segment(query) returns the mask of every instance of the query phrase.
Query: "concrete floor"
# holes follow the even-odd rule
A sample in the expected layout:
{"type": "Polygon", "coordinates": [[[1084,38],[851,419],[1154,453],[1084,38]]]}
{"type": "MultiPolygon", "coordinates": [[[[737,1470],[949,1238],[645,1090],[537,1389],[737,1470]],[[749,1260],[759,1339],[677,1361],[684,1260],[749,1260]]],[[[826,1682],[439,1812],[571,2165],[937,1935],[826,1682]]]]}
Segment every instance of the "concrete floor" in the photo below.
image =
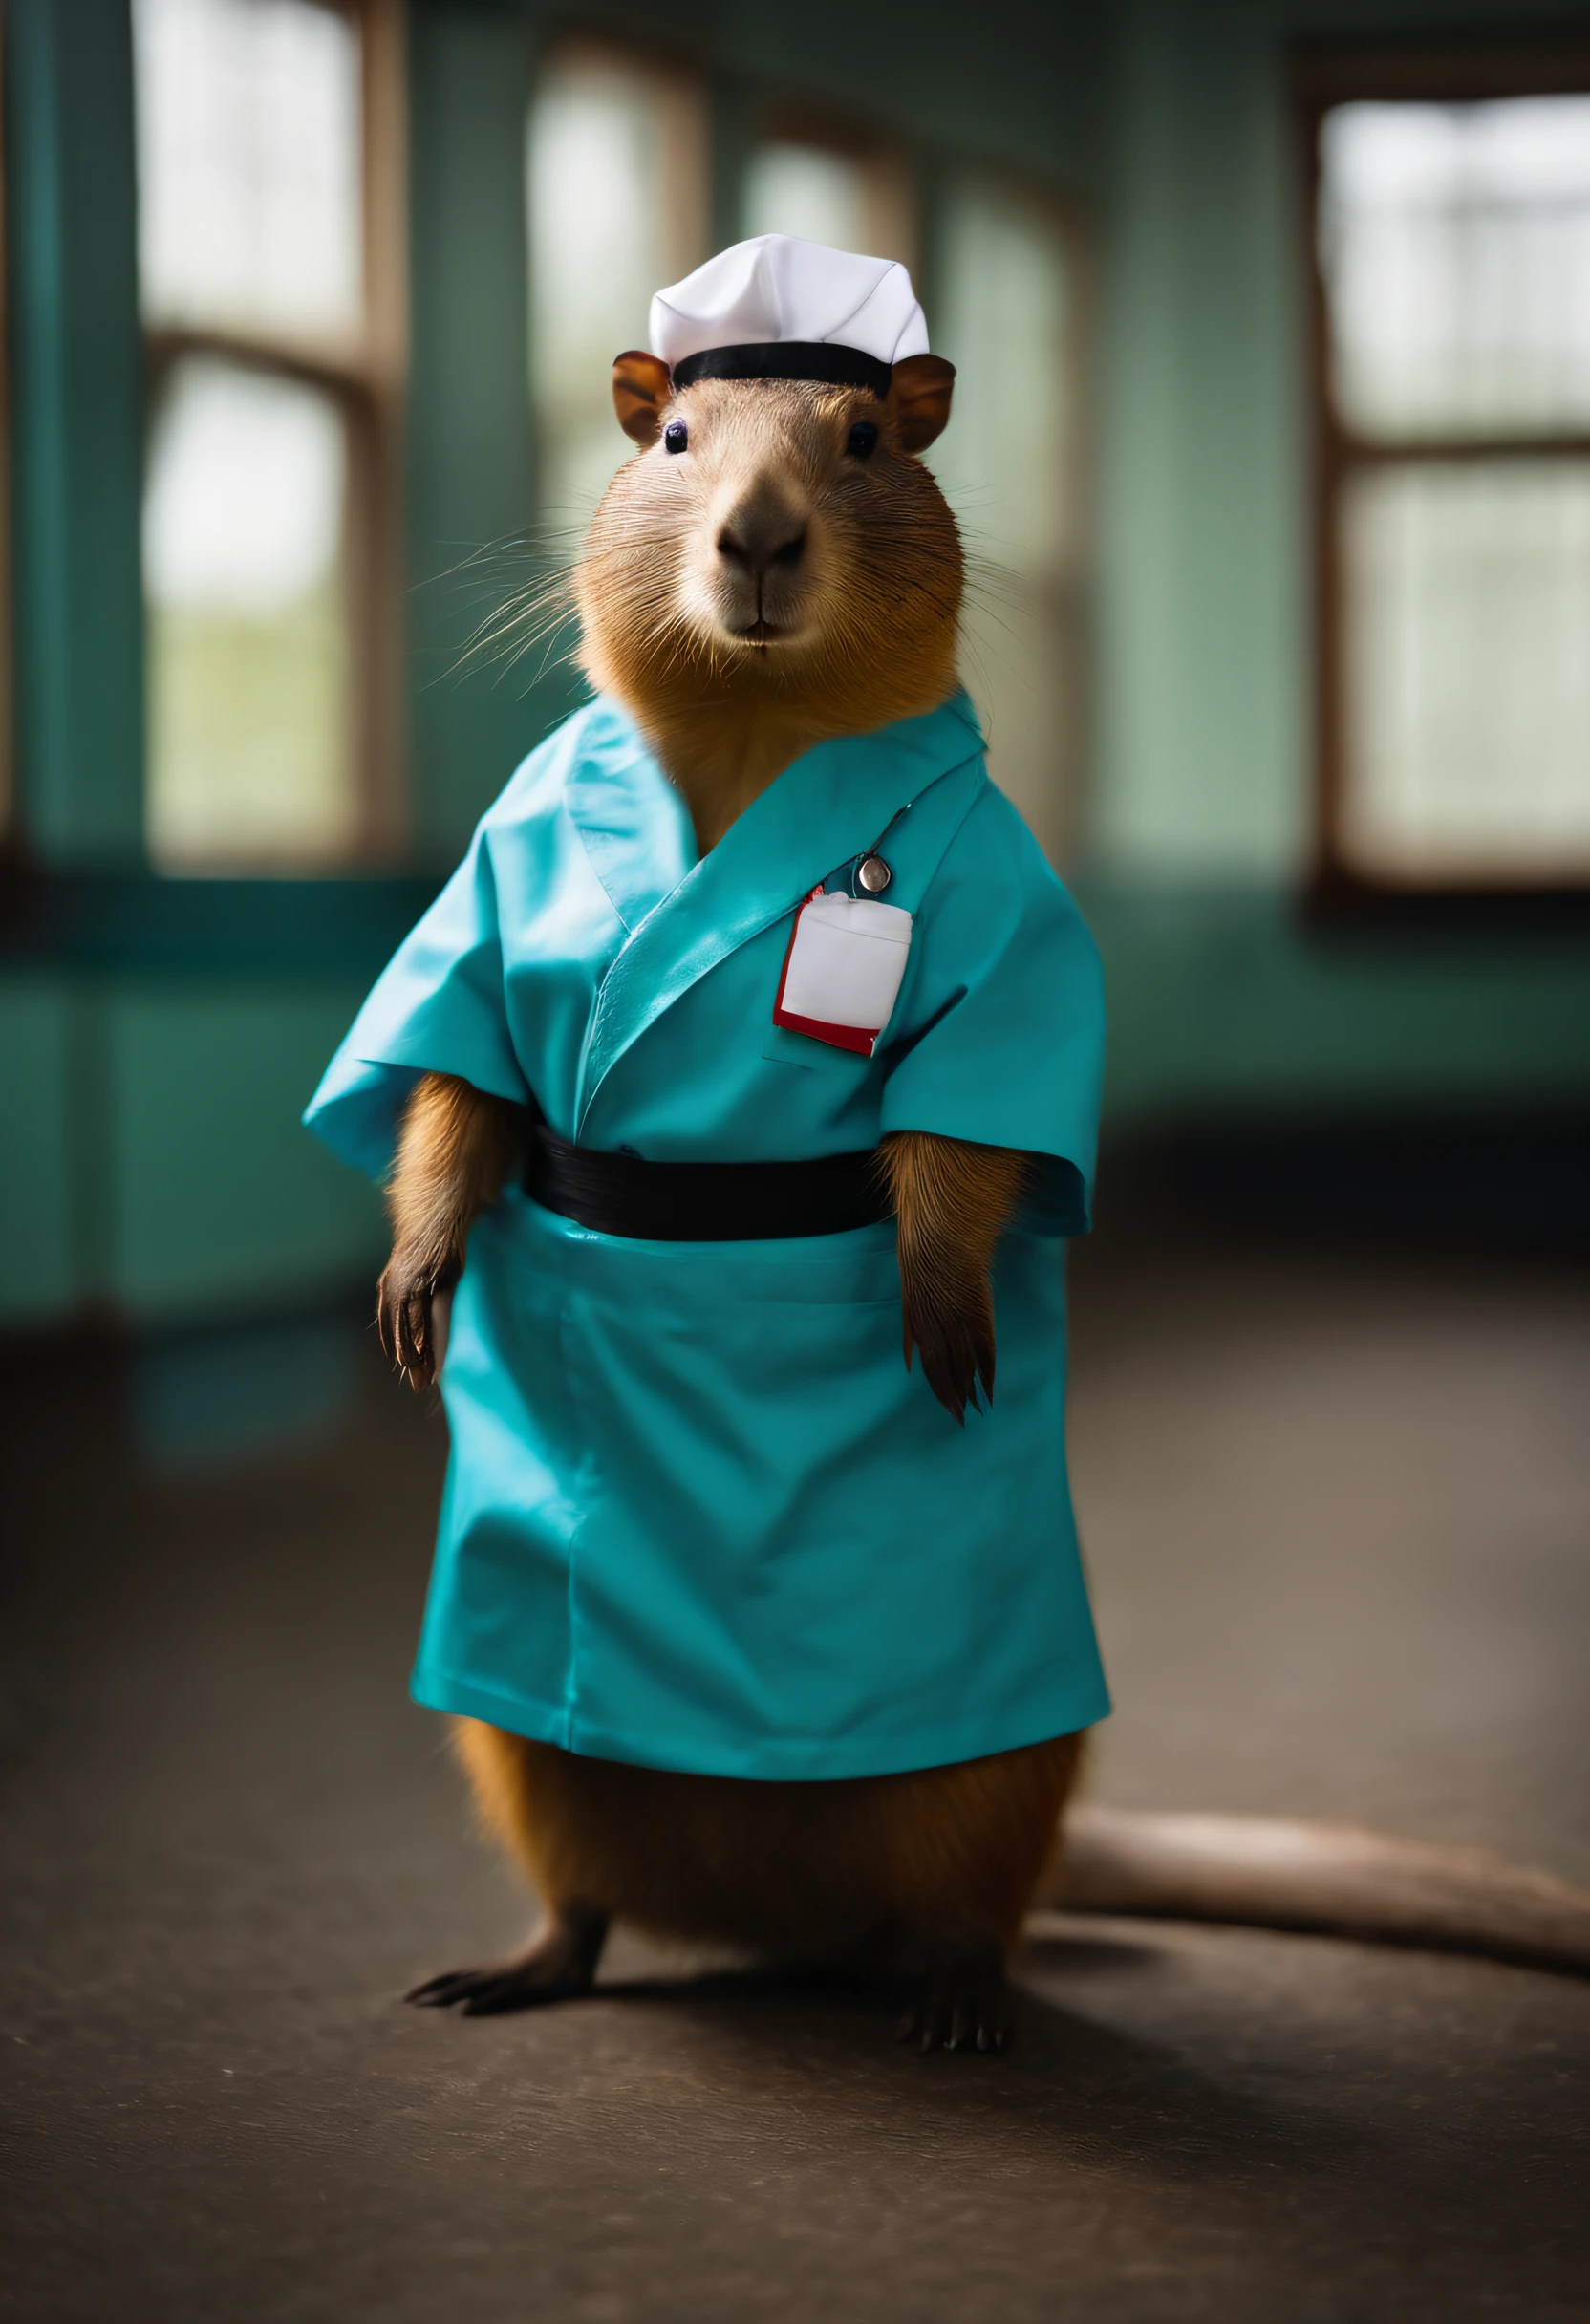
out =
{"type": "MultiPolygon", "coordinates": [[[[893,2048],[883,1998],[720,1973],[620,1945],[609,1997],[556,2012],[467,2023],[394,2005],[412,1978],[514,1938],[525,1904],[469,1837],[435,1724],[404,1699],[443,1444],[441,1427],[362,1359],[333,1437],[226,1460],[181,1429],[226,1367],[193,1347],[129,1390],[114,1365],[42,1363],[9,1384],[6,1596],[0,1617],[6,1807],[2,2314],[48,2319],[739,2324],[743,2320],[1292,2324],[1583,2318],[1590,2311],[1585,2137],[1590,1986],[1496,1966],[1234,1930],[1061,1923],[1024,1959],[1021,2043],[1012,2059],[916,2058],[893,2048]]],[[[1079,1267],[1074,1465],[1118,1711],[1099,1753],[1096,1789],[1122,1802],[1346,1814],[1412,1834],[1486,1841],[1589,1878],[1590,1284],[1552,1267],[1099,1251],[1079,1267]]],[[[336,1362],[287,1340],[248,1360],[335,1388],[336,1362]]]]}

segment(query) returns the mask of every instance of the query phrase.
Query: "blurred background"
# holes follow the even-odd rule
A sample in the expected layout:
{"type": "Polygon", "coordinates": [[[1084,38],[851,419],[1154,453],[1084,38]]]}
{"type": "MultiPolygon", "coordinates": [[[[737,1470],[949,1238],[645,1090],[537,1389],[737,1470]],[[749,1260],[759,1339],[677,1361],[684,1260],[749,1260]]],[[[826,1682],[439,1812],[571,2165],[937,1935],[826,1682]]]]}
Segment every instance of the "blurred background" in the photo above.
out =
{"type": "Polygon", "coordinates": [[[1074,1254],[1073,1474],[1117,1709],[1093,1780],[1118,1802],[1347,1816],[1590,1873],[1590,15],[1574,1],[1450,0],[800,0],[799,6],[455,0],[5,0],[0,565],[0,1747],[20,2139],[13,2291],[45,2316],[516,2314],[704,2319],[769,2314],[1046,2320],[1062,2281],[1095,2320],[1581,2313],[1582,2165],[1567,2165],[1579,1992],[1522,1973],[1229,1932],[1129,1932],[1026,1965],[1028,2064],[973,2125],[938,2082],[900,2081],[865,2007],[717,2002],[526,2020],[476,2046],[385,1997],[520,1926],[524,1905],[469,1847],[433,1729],[403,1698],[446,1448],[440,1413],[390,1379],[369,1331],[380,1201],[298,1128],[298,1114],[362,996],[516,764],[580,697],[567,645],[528,615],[626,449],[610,410],[611,358],[644,339],[649,294],[737,237],[775,228],[908,261],[958,387],[935,462],[972,552],[965,667],[1003,784],[1083,903],[1106,958],[1111,1027],[1098,1233],[1074,1254]],[[805,2304],[782,2305],[768,2251],[804,2270],[805,2304]]]}
{"type": "Polygon", "coordinates": [[[909,261],[959,379],[955,424],[934,455],[975,559],[965,669],[990,727],[993,767],[1085,904],[1107,959],[1112,1017],[1106,1205],[1275,1214],[1301,1227],[1346,1211],[1400,1233],[1583,1230],[1590,1017],[1590,97],[1580,10],[1560,6],[1561,37],[1509,45],[1507,11],[1409,0],[1397,41],[1356,0],[989,8],[970,40],[947,12],[674,9],[664,36],[648,16],[461,0],[11,0],[5,53],[11,600],[0,1016],[0,1190],[13,1232],[0,1324],[29,1334],[97,1321],[147,1333],[309,1308],[366,1281],[381,1248],[377,1203],[296,1130],[296,1113],[358,997],[518,759],[579,696],[567,640],[512,629],[523,593],[566,557],[622,451],[605,385],[613,351],[643,339],[649,292],[736,236],[774,226],[909,261]]]}

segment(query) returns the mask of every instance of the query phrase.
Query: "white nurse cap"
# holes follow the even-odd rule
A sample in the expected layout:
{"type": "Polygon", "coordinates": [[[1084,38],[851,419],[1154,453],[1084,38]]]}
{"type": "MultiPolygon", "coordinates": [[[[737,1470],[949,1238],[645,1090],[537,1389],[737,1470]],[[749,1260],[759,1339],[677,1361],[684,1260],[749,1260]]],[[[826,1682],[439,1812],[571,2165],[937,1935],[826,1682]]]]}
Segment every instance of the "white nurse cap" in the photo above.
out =
{"type": "Polygon", "coordinates": [[[670,366],[677,388],[703,377],[802,378],[869,386],[885,398],[894,361],[928,352],[927,325],[903,264],[840,251],[782,234],[766,234],[734,245],[653,298],[650,313],[650,350],[670,366]]]}

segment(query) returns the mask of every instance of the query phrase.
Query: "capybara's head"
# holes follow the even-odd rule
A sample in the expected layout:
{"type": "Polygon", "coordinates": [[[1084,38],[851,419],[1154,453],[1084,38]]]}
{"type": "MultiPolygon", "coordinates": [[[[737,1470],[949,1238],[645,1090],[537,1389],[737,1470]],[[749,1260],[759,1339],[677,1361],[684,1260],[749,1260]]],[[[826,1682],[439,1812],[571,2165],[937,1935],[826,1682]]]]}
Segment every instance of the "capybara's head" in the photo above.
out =
{"type": "Polygon", "coordinates": [[[701,378],[677,392],[668,365],[648,353],[629,352],[614,363],[613,397],[620,423],[639,448],[616,474],[592,521],[575,580],[588,674],[641,719],[712,701],[778,703],[826,734],[861,733],[935,707],[954,691],[963,569],[956,525],[936,481],[918,457],[948,421],[955,370],[939,357],[920,354],[895,362],[887,398],[865,387],[785,379],[701,378]]]}

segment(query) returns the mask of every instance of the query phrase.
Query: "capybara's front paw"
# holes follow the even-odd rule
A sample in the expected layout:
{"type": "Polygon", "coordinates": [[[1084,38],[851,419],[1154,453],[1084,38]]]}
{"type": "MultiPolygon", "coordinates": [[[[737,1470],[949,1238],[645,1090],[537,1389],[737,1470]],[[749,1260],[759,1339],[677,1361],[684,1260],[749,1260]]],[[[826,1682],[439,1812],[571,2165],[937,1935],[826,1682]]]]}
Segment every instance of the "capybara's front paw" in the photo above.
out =
{"type": "Polygon", "coordinates": [[[995,1340],[993,1303],[985,1276],[957,1284],[943,1280],[907,1286],[903,1308],[905,1357],[909,1368],[913,1349],[920,1354],[924,1377],[937,1399],[960,1425],[968,1403],[978,1409],[979,1383],[983,1399],[992,1403],[995,1373],[995,1340]]]}
{"type": "Polygon", "coordinates": [[[431,1385],[437,1369],[433,1304],[438,1293],[447,1286],[446,1272],[430,1259],[418,1259],[397,1250],[382,1274],[377,1290],[376,1323],[382,1348],[418,1393],[431,1385]]]}

